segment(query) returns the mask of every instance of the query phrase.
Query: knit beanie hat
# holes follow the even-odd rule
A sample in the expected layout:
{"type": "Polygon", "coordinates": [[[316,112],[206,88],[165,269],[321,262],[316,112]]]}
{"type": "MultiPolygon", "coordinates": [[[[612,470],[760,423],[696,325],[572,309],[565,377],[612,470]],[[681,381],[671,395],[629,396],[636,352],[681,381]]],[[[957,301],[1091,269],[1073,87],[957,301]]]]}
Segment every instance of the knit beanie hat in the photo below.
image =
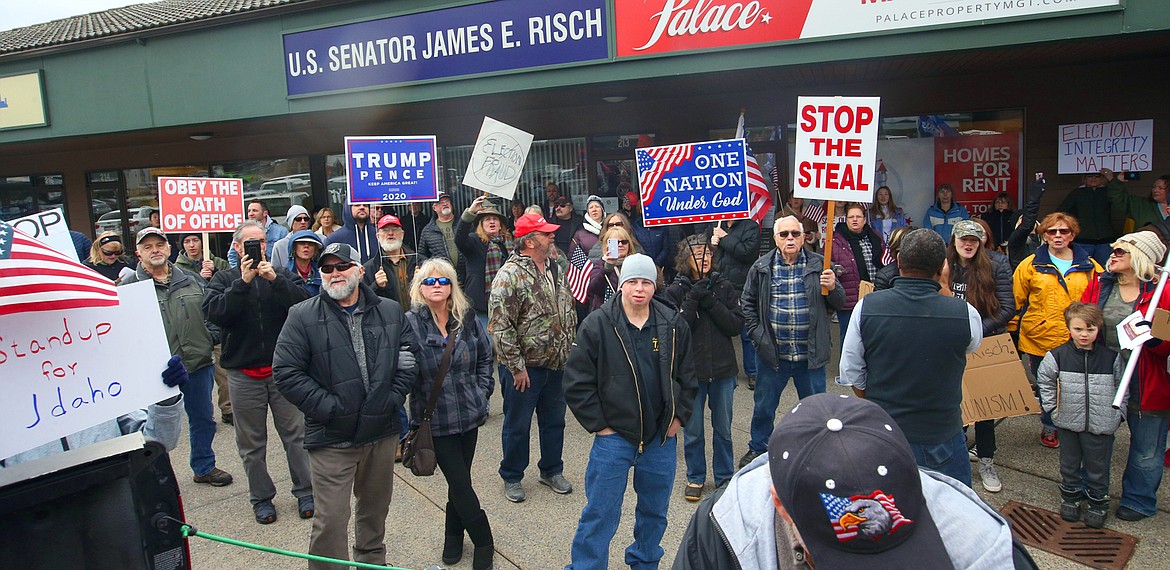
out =
{"type": "Polygon", "coordinates": [[[1118,239],[1116,243],[1125,242],[1135,247],[1145,255],[1156,265],[1160,264],[1165,256],[1167,249],[1155,233],[1148,231],[1140,231],[1127,234],[1118,239]]]}
{"type": "Polygon", "coordinates": [[[627,257],[623,261],[620,273],[620,279],[619,288],[627,281],[632,279],[639,278],[648,280],[656,284],[657,282],[657,268],[652,260],[649,256],[642,254],[635,254],[627,257]]]}

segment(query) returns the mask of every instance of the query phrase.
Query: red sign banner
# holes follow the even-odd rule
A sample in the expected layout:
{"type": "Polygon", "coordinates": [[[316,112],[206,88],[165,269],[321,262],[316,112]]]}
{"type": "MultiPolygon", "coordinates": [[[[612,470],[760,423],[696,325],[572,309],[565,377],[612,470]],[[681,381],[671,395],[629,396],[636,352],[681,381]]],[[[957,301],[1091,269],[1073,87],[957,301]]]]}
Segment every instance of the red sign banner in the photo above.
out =
{"type": "Polygon", "coordinates": [[[990,210],[996,196],[1001,192],[1008,192],[1011,206],[1017,205],[1021,182],[1020,171],[1021,167],[1020,134],[998,134],[990,135],[956,136],[935,138],[935,186],[945,183],[950,184],[954,191],[954,199],[965,206],[972,215],[990,210]]]}
{"type": "Polygon", "coordinates": [[[615,12],[617,55],[622,57],[762,43],[796,39],[800,37],[812,0],[615,0],[615,12]]]}
{"type": "Polygon", "coordinates": [[[178,177],[158,177],[161,230],[167,233],[202,232],[223,232],[234,231],[244,218],[243,183],[241,179],[225,178],[178,177]]]}

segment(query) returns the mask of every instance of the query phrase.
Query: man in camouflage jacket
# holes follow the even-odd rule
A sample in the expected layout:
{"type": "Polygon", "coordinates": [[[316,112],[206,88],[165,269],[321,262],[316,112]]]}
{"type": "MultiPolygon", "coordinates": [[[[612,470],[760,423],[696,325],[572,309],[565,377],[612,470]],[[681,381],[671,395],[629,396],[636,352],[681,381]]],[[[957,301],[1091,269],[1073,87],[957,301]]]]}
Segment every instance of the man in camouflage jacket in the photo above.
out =
{"type": "Polygon", "coordinates": [[[529,462],[529,444],[532,415],[537,414],[541,454],[538,464],[541,482],[560,494],[570,493],[573,486],[562,476],[563,466],[562,456],[566,407],[562,382],[565,363],[575,335],[576,316],[572,297],[564,276],[548,256],[554,242],[554,232],[559,226],[548,223],[540,214],[526,214],[516,221],[516,242],[514,252],[494,277],[488,302],[489,316],[488,330],[497,357],[502,365],[501,380],[504,401],[503,452],[499,472],[505,484],[505,495],[511,502],[522,502],[525,496],[521,482],[529,462]]]}

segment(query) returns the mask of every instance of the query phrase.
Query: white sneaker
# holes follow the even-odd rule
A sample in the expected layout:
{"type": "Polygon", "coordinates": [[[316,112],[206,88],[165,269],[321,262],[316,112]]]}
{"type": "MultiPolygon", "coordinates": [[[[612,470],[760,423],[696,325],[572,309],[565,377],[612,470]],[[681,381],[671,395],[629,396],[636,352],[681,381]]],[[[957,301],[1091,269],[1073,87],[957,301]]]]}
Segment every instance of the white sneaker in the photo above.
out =
{"type": "Polygon", "coordinates": [[[979,461],[978,469],[982,482],[983,487],[990,492],[999,492],[1002,488],[1002,484],[995,468],[993,458],[980,458],[979,461]]]}
{"type": "Polygon", "coordinates": [[[969,448],[969,461],[974,462],[978,462],[980,458],[978,456],[976,447],[969,448]]]}

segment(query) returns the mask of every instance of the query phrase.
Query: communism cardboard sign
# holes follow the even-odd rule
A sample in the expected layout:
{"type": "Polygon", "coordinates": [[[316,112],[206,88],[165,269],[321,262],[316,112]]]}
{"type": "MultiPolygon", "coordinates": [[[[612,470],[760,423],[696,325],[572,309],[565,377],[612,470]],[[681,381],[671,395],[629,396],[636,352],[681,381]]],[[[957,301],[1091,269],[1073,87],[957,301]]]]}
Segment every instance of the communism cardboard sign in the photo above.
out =
{"type": "Polygon", "coordinates": [[[233,178],[170,177],[158,177],[161,230],[167,233],[208,232],[233,232],[244,220],[243,180],[233,178]]]}
{"type": "Polygon", "coordinates": [[[963,378],[961,407],[964,425],[969,425],[977,421],[988,420],[1041,413],[1040,405],[1032,390],[1016,348],[1008,333],[985,338],[977,350],[967,356],[967,363],[963,378]]]}
{"type": "Polygon", "coordinates": [[[794,195],[801,198],[865,203],[872,202],[875,189],[873,183],[876,158],[880,97],[798,97],[797,138],[795,146],[794,195]]]}

